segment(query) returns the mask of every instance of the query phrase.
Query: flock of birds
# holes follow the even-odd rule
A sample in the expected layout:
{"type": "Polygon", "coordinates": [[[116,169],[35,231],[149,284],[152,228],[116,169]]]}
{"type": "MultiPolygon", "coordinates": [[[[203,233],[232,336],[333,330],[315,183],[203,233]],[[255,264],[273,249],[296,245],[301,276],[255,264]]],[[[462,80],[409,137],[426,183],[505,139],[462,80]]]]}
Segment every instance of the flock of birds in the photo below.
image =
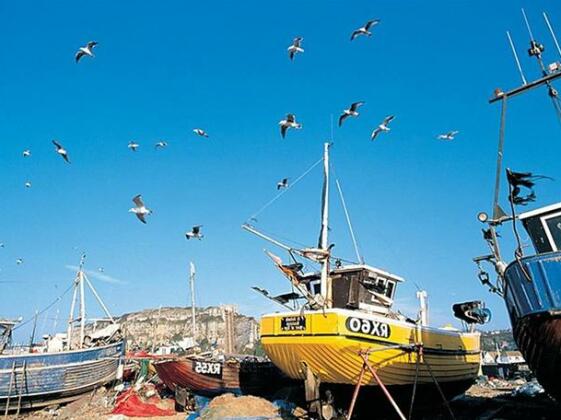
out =
{"type": "MultiPolygon", "coordinates": [[[[142,196],[139,194],[132,198],[135,207],[130,208],[129,212],[134,214],[140,222],[147,224],[146,217],[153,213],[144,203],[142,196]]],[[[297,121],[294,113],[289,113],[279,122],[281,138],[285,138],[289,129],[302,129],[302,124],[297,121]]],[[[359,114],[359,108],[365,105],[365,101],[358,101],[351,104],[348,108],[343,110],[338,119],[338,126],[341,127],[348,118],[357,118],[359,114]]],[[[371,29],[380,23],[379,18],[368,21],[362,26],[352,32],[350,39],[351,42],[360,37],[372,37],[371,29]]],[[[91,41],[79,48],[75,55],[75,62],[79,63],[84,57],[95,58],[94,51],[99,42],[91,41]]],[[[372,131],[370,137],[373,142],[379,135],[390,131],[389,124],[395,119],[395,115],[388,115],[372,131]]],[[[297,54],[305,53],[302,45],[304,37],[297,36],[287,50],[289,59],[293,61],[297,54]]],[[[71,163],[68,151],[58,140],[52,140],[56,152],[67,164],[71,163]]],[[[194,225],[185,235],[186,240],[195,239],[201,240],[204,236],[201,231],[202,225],[194,225]]],[[[455,130],[438,135],[437,140],[452,141],[459,132],[455,130]]],[[[276,183],[277,190],[289,188],[289,178],[284,178],[276,183]]],[[[193,133],[200,137],[209,138],[209,134],[203,128],[193,128],[193,133]]],[[[168,145],[167,141],[160,140],[153,145],[156,150],[165,149],[168,145]]],[[[128,149],[135,153],[140,146],[138,142],[131,140],[128,144],[128,149]]],[[[31,158],[31,150],[27,149],[22,152],[24,158],[31,158]]],[[[31,188],[33,184],[29,181],[25,181],[24,188],[31,188]]],[[[17,265],[23,264],[23,258],[19,258],[15,261],[17,265]]],[[[4,247],[4,243],[0,243],[0,247],[4,247]]]]}

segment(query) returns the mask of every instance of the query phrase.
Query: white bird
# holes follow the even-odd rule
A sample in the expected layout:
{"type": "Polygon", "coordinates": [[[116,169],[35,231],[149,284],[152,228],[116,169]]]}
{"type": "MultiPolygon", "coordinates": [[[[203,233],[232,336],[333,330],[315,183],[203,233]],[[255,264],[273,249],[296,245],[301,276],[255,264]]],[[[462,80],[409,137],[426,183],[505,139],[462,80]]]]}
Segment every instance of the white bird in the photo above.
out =
{"type": "Polygon", "coordinates": [[[29,149],[25,149],[27,150],[24,150],[22,154],[23,154],[23,157],[30,157],[31,155],[31,151],[29,149]]]}
{"type": "Polygon", "coordinates": [[[78,51],[76,52],[75,57],[75,62],[78,63],[81,58],[86,55],[90,57],[94,57],[93,50],[93,49],[98,43],[94,41],[90,41],[84,47],[80,47],[78,51]]]}
{"type": "Polygon", "coordinates": [[[25,185],[26,188],[31,188],[32,185],[30,181],[26,181],[24,185],[25,185]]]}
{"type": "Polygon", "coordinates": [[[374,130],[373,131],[371,135],[371,140],[375,140],[378,134],[382,132],[386,132],[390,131],[390,129],[388,125],[395,117],[394,115],[391,115],[386,117],[380,125],[374,130]]]}
{"type": "Polygon", "coordinates": [[[284,139],[286,134],[286,133],[289,128],[301,129],[302,128],[302,124],[296,122],[294,114],[287,114],[285,119],[281,120],[279,123],[281,131],[281,135],[284,139]]]}
{"type": "Polygon", "coordinates": [[[288,187],[288,178],[283,178],[282,180],[277,183],[277,190],[283,189],[288,187]]]}
{"type": "Polygon", "coordinates": [[[195,134],[199,136],[208,138],[209,136],[203,129],[199,128],[196,128],[192,130],[195,134]]]}
{"type": "Polygon", "coordinates": [[[146,224],[145,216],[151,214],[152,210],[148,209],[145,205],[140,194],[137,194],[132,200],[135,204],[136,206],[130,209],[129,208],[129,212],[134,213],[139,220],[143,223],[146,224]]]}
{"type": "Polygon", "coordinates": [[[449,141],[454,140],[455,136],[460,132],[458,131],[452,131],[445,133],[437,136],[438,139],[443,140],[449,141]]]}
{"type": "Polygon", "coordinates": [[[168,143],[164,141],[160,141],[155,144],[155,149],[162,149],[167,147],[168,143]]]}
{"type": "Polygon", "coordinates": [[[370,28],[380,23],[380,19],[375,19],[367,22],[364,26],[359,28],[352,33],[350,41],[351,40],[352,41],[357,37],[362,35],[370,37],[373,34],[370,32],[370,28]]]}
{"type": "Polygon", "coordinates": [[[18,258],[17,260],[16,258],[16,263],[17,265],[21,265],[23,262],[23,258],[18,258]]]}
{"type": "Polygon", "coordinates": [[[301,46],[303,39],[302,37],[298,37],[294,38],[293,43],[289,46],[287,50],[291,61],[293,60],[296,53],[302,53],[305,51],[304,50],[301,46]]]}
{"type": "Polygon", "coordinates": [[[201,240],[203,237],[202,233],[200,231],[202,225],[197,225],[193,226],[191,231],[185,233],[185,236],[187,240],[194,238],[201,240]]]}
{"type": "Polygon", "coordinates": [[[63,147],[57,140],[53,140],[52,142],[55,146],[56,148],[56,152],[68,163],[70,163],[68,155],[68,153],[63,147]]]}
{"type": "Polygon", "coordinates": [[[104,268],[103,267],[99,267],[98,270],[101,274],[102,273],[104,272],[104,268]]]}
{"type": "Polygon", "coordinates": [[[359,114],[357,110],[361,106],[365,104],[365,102],[361,101],[353,103],[352,103],[349,109],[345,109],[341,115],[340,115],[338,123],[339,127],[341,127],[344,121],[349,117],[358,117],[359,114]]]}
{"type": "Polygon", "coordinates": [[[134,152],[135,152],[140,145],[136,142],[134,141],[129,141],[128,145],[127,147],[134,152]]]}

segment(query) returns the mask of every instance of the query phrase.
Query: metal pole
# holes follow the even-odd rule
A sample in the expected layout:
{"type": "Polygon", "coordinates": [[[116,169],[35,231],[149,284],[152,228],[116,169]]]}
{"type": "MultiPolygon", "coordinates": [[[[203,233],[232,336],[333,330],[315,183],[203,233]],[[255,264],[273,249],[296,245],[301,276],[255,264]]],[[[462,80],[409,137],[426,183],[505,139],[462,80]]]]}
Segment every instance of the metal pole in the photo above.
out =
{"type": "Polygon", "coordinates": [[[72,344],[72,337],[73,329],[74,317],[75,305],[77,297],[77,289],[78,291],[76,280],[75,278],[74,283],[74,288],[69,318],[68,322],[67,337],[67,341],[68,350],[71,350],[72,344]]]}
{"type": "Polygon", "coordinates": [[[195,266],[193,262],[190,262],[190,280],[191,302],[191,308],[192,328],[192,332],[193,340],[196,341],[196,320],[195,297],[195,266]]]}
{"type": "Polygon", "coordinates": [[[527,81],[524,75],[515,47],[510,34],[508,30],[506,33],[513,53],[519,72],[523,83],[525,86],[527,83],[527,81]]]}
{"type": "Polygon", "coordinates": [[[89,280],[87,276],[84,274],[83,276],[94,296],[104,311],[106,315],[110,320],[114,325],[116,323],[114,319],[105,305],[93,285],[89,280]]]}
{"type": "Polygon", "coordinates": [[[553,39],[555,45],[557,49],[559,55],[561,56],[561,49],[553,29],[549,21],[547,14],[544,12],[543,11],[543,16],[546,23],[553,39]]]}
{"type": "Polygon", "coordinates": [[[260,232],[250,225],[248,224],[242,224],[242,229],[254,234],[259,237],[267,241],[272,243],[277,246],[289,252],[293,251],[293,248],[283,244],[277,240],[273,239],[266,235],[260,232]]]}
{"type": "Polygon", "coordinates": [[[30,337],[29,352],[30,353],[32,353],[33,344],[35,337],[37,322],[38,314],[38,310],[36,310],[35,313],[32,331],[32,333],[30,337]]]}
{"type": "MultiPolygon", "coordinates": [[[[322,218],[321,233],[319,247],[321,249],[327,251],[329,245],[328,245],[329,197],[329,143],[324,143],[324,156],[323,160],[324,164],[324,179],[322,203],[322,218]]],[[[320,288],[320,292],[325,302],[329,305],[328,287],[329,263],[329,258],[327,257],[322,263],[320,288]]]]}
{"type": "Polygon", "coordinates": [[[521,10],[527,29],[529,34],[532,41],[535,40],[528,20],[525,11],[523,7],[521,10]]]}
{"type": "Polygon", "coordinates": [[[364,375],[366,368],[365,364],[363,363],[359,376],[358,381],[354,390],[352,398],[348,412],[346,419],[346,420],[350,420],[352,416],[356,402],[359,392],[364,375]]]}
{"type": "Polygon", "coordinates": [[[85,334],[85,302],[84,283],[83,272],[80,270],[78,274],[80,290],[80,348],[84,347],[83,346],[85,334]]]}

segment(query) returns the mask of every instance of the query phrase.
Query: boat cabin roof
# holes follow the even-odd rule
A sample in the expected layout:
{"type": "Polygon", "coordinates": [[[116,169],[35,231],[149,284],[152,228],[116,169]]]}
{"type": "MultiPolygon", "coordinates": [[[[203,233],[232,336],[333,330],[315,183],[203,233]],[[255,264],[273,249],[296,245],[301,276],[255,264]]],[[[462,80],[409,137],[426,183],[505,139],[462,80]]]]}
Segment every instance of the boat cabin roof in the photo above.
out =
{"type": "Polygon", "coordinates": [[[561,202],[523,213],[518,216],[531,239],[535,249],[538,254],[543,253],[561,251],[561,202]]]}
{"type": "MultiPolygon", "coordinates": [[[[331,275],[337,274],[341,274],[349,272],[355,272],[364,270],[375,275],[372,277],[376,277],[380,276],[390,280],[393,280],[397,282],[405,282],[404,278],[366,264],[351,264],[331,269],[331,275]]],[[[315,278],[321,275],[317,272],[310,272],[302,275],[302,279],[311,278],[315,278]]]]}

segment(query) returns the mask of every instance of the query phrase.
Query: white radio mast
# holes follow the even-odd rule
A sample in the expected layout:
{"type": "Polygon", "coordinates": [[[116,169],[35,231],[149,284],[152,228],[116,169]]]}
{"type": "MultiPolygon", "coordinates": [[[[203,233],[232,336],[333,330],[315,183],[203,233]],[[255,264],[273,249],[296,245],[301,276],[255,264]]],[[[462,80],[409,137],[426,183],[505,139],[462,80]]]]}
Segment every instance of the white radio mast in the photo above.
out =
{"type": "Polygon", "coordinates": [[[189,277],[191,296],[191,310],[192,334],[194,342],[196,342],[196,320],[195,297],[195,289],[194,285],[195,279],[195,266],[193,262],[190,262],[190,273],[189,277]]]}

